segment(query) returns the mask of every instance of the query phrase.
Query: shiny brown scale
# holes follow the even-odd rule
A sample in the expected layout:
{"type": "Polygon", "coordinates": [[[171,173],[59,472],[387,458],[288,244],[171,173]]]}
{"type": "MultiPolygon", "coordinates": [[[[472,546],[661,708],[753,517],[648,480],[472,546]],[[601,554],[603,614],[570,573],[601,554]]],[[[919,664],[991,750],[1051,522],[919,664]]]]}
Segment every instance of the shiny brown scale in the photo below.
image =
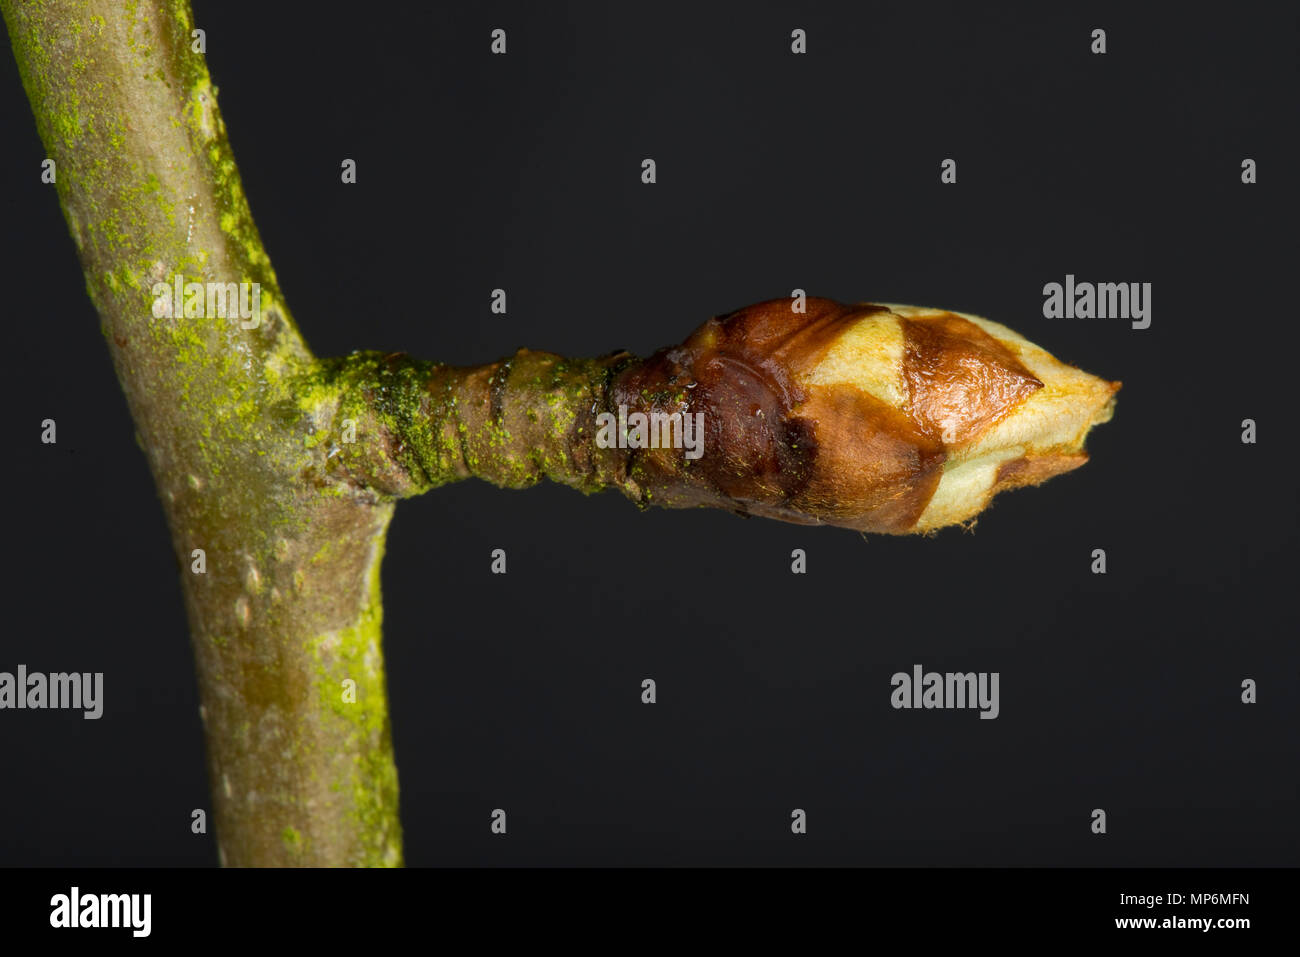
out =
{"type": "Polygon", "coordinates": [[[989,425],[1008,414],[1023,399],[1044,385],[1027,371],[1003,345],[968,320],[948,313],[931,318],[902,320],[907,350],[903,370],[911,399],[909,412],[913,420],[928,434],[941,438],[947,446],[960,444],[984,431],[989,425]]]}

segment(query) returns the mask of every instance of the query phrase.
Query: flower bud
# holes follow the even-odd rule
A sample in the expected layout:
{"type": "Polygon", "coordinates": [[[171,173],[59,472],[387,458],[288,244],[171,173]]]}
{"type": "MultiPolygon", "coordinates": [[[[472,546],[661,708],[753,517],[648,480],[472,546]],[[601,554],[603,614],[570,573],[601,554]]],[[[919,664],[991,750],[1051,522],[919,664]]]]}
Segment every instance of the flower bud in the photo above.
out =
{"type": "Polygon", "coordinates": [[[1003,325],[970,315],[899,305],[847,305],[824,299],[807,299],[805,313],[793,313],[791,300],[774,300],[705,322],[686,341],[622,370],[609,385],[608,403],[651,415],[702,415],[703,452],[694,460],[666,444],[627,451],[627,490],[648,502],[676,507],[712,506],[803,524],[827,524],[869,532],[901,534],[928,531],[974,518],[1001,490],[1039,483],[1087,462],[1082,443],[1092,426],[1110,419],[1119,385],[1064,364],[1003,325]]]}

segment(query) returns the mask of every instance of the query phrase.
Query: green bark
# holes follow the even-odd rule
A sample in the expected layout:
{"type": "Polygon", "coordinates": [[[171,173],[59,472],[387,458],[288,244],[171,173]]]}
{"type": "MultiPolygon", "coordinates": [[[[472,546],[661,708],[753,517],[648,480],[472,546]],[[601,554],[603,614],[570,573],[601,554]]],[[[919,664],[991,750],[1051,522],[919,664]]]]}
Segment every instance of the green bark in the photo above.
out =
{"type": "Polygon", "coordinates": [[[169,520],[196,656],[220,860],[231,865],[401,863],[401,845],[379,630],[379,562],[393,503],[343,482],[302,480],[303,474],[325,475],[325,449],[314,440],[313,410],[299,408],[291,383],[315,367],[281,294],[250,214],[203,56],[192,51],[189,3],[60,0],[38,3],[3,0],[5,22],[43,142],[56,165],[58,194],[118,374],[169,520]],[[237,318],[154,318],[152,287],[180,273],[186,281],[257,282],[262,290],[261,324],[245,330],[237,318]],[[192,572],[194,549],[206,552],[206,574],[192,572]],[[344,700],[344,679],[356,682],[355,704],[344,700]]]}
{"type": "Polygon", "coordinates": [[[501,363],[461,370],[398,356],[359,355],[316,361],[297,330],[251,216],[203,55],[192,50],[190,6],[181,0],[0,0],[4,19],[42,140],[56,165],[58,194],[107,343],[166,512],[181,577],[196,663],[220,862],[227,865],[398,865],[402,854],[381,642],[380,560],[395,499],[472,475],[514,488],[548,477],[588,491],[624,483],[619,460],[595,448],[589,421],[621,356],[575,361],[527,351],[501,363]],[[262,293],[261,323],[247,330],[237,317],[154,317],[154,283],[171,284],[178,273],[188,282],[258,283],[262,293]],[[196,548],[207,556],[203,574],[193,571],[196,548]]]}

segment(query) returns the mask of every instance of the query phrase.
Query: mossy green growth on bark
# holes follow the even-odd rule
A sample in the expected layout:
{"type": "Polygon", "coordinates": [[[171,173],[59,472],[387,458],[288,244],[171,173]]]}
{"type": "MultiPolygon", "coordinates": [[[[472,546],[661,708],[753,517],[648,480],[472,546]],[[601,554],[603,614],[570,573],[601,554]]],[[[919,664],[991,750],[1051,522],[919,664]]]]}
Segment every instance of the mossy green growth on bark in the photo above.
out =
{"type": "Polygon", "coordinates": [[[367,596],[355,624],[308,640],[306,649],[316,664],[316,685],[322,709],[341,725],[331,736],[341,738],[353,756],[354,766],[349,786],[352,816],[363,839],[361,859],[349,862],[358,866],[400,866],[402,862],[401,836],[398,821],[398,784],[392,746],[382,646],[382,605],[380,571],[383,549],[383,533],[376,538],[367,577],[367,596]]]}
{"type": "Polygon", "coordinates": [[[634,359],[622,353],[594,359],[569,359],[549,353],[522,349],[510,358],[478,367],[457,367],[417,360],[400,353],[359,352],[345,357],[321,361],[295,384],[296,413],[311,418],[316,432],[307,441],[311,447],[327,444],[327,473],[383,495],[398,497],[417,494],[460,479],[476,477],[506,488],[525,488],[547,478],[590,493],[618,484],[618,455],[597,448],[595,420],[604,407],[609,376],[634,359]]]}
{"type": "Polygon", "coordinates": [[[303,839],[301,833],[295,828],[291,826],[286,826],[282,832],[282,840],[286,848],[293,853],[300,853],[303,849],[303,839]]]}
{"type": "Polygon", "coordinates": [[[397,793],[379,651],[378,556],[391,506],[329,471],[327,451],[308,441],[340,399],[318,396],[313,413],[305,417],[292,390],[314,363],[290,316],[249,211],[204,57],[192,48],[193,17],[185,0],[0,0],[9,36],[47,154],[56,164],[56,188],[114,364],[168,517],[174,552],[187,570],[192,548],[206,549],[206,574],[182,574],[202,696],[221,859],[238,865],[400,863],[397,793]],[[153,288],[181,276],[183,282],[258,283],[261,293],[261,324],[248,329],[230,315],[154,316],[153,288]],[[342,670],[357,682],[358,713],[326,705],[321,668],[337,683],[342,670]],[[322,554],[325,539],[340,545],[322,554]]]}

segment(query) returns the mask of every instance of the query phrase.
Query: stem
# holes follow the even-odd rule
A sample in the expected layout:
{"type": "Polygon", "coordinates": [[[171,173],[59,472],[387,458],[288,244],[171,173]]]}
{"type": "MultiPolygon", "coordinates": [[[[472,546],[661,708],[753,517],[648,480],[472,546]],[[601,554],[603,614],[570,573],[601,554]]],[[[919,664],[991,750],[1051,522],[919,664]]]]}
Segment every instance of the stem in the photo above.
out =
{"type": "Polygon", "coordinates": [[[614,486],[637,498],[627,479],[625,456],[617,449],[602,449],[595,440],[597,414],[607,410],[609,386],[616,374],[637,361],[625,352],[596,359],[569,359],[551,353],[521,350],[510,358],[477,367],[455,367],[417,360],[401,354],[362,353],[320,364],[311,381],[298,384],[301,396],[320,390],[332,402],[322,413],[333,442],[326,475],[387,496],[411,496],[463,478],[479,478],[505,488],[526,488],[545,478],[591,493],[614,486]],[[344,438],[348,422],[354,423],[358,440],[354,445],[344,438]]]}
{"type": "Polygon", "coordinates": [[[220,860],[231,865],[400,864],[400,833],[380,642],[379,563],[392,503],[340,482],[302,479],[325,474],[325,450],[312,442],[313,422],[291,391],[291,383],[315,367],[288,311],[249,211],[203,56],[191,50],[192,18],[188,2],[98,0],[0,1],[11,42],[43,142],[56,167],[58,193],[110,351],[165,508],[182,579],[198,673],[220,860]],[[152,288],[181,274],[185,282],[260,283],[261,323],[246,330],[238,317],[154,318],[152,288]],[[206,552],[206,572],[194,573],[195,548],[206,552]],[[355,702],[344,698],[344,680],[355,681],[355,702]]]}

